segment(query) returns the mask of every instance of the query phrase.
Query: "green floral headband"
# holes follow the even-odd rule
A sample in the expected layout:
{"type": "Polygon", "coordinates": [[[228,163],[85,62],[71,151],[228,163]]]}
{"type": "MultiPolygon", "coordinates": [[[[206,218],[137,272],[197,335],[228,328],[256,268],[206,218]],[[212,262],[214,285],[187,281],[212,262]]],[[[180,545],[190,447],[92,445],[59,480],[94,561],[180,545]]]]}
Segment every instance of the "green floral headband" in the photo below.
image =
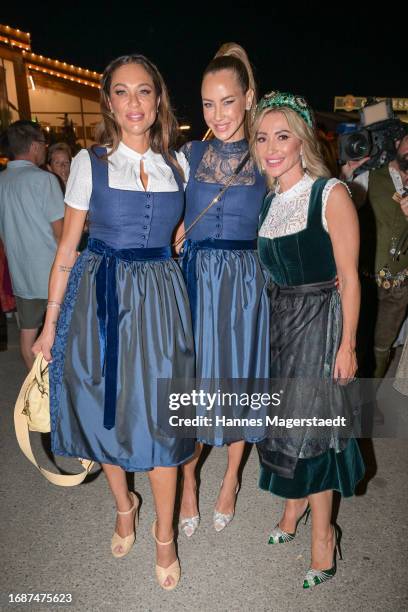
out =
{"type": "Polygon", "coordinates": [[[313,128],[314,123],[312,110],[304,98],[300,96],[289,93],[276,91],[272,91],[263,96],[257,106],[257,113],[265,109],[278,109],[281,107],[287,107],[299,114],[309,127],[313,128]]]}

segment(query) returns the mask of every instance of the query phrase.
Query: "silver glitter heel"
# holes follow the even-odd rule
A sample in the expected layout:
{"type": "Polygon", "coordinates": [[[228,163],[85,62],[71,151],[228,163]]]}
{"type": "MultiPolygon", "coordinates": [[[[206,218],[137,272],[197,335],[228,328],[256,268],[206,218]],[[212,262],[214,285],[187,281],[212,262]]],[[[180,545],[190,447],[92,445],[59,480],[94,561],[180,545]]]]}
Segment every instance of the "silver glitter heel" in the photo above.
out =
{"type": "Polygon", "coordinates": [[[197,530],[200,522],[200,514],[192,517],[186,517],[184,518],[180,517],[179,525],[179,529],[183,532],[185,536],[189,538],[192,537],[197,530]]]}
{"type": "MultiPolygon", "coordinates": [[[[235,511],[235,506],[232,513],[226,514],[220,512],[215,509],[213,516],[213,524],[214,528],[217,532],[221,532],[231,522],[234,517],[235,511]]],[[[238,484],[235,491],[235,495],[237,495],[239,490],[239,484],[238,484]]],[[[220,488],[224,485],[222,480],[220,488]]]]}

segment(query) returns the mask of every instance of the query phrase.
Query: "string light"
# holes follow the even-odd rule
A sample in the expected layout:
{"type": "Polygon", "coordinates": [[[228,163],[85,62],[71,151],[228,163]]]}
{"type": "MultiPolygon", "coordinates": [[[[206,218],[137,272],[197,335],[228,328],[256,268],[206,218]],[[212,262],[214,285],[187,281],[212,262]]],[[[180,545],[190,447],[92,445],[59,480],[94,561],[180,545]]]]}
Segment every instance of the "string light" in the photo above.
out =
{"type": "Polygon", "coordinates": [[[27,59],[25,54],[30,51],[30,60],[35,63],[28,66],[30,69],[42,72],[60,78],[68,79],[75,82],[93,87],[100,88],[99,81],[102,76],[100,73],[79,67],[56,60],[32,53],[30,44],[26,44],[19,40],[22,37],[30,41],[30,34],[22,32],[18,29],[14,29],[9,26],[0,24],[0,32],[6,32],[8,36],[0,36],[0,42],[22,49],[23,57],[27,59]],[[44,65],[57,67],[66,71],[67,76],[59,71],[57,72],[48,68],[43,68],[44,65]],[[11,33],[18,33],[17,40],[10,37],[11,33]],[[76,78],[79,76],[83,77],[85,72],[88,79],[80,78],[76,78]]]}
{"type": "Polygon", "coordinates": [[[97,81],[103,76],[95,71],[90,71],[86,69],[72,65],[73,64],[69,65],[65,62],[61,62],[58,60],[54,60],[50,58],[43,57],[42,55],[37,55],[31,52],[31,58],[33,58],[33,61],[37,61],[40,64],[51,65],[55,66],[56,65],[62,65],[67,72],[71,73],[75,73],[79,74],[85,72],[97,81]]]}
{"type": "Polygon", "coordinates": [[[21,38],[30,39],[30,33],[23,32],[18,29],[11,28],[10,26],[0,24],[0,31],[5,31],[8,33],[10,32],[18,35],[17,38],[21,38]]]}
{"type": "Polygon", "coordinates": [[[85,85],[95,88],[100,88],[100,85],[97,83],[63,74],[40,66],[29,63],[27,69],[32,70],[53,76],[59,78],[64,78],[65,80],[69,80],[85,85]]]}

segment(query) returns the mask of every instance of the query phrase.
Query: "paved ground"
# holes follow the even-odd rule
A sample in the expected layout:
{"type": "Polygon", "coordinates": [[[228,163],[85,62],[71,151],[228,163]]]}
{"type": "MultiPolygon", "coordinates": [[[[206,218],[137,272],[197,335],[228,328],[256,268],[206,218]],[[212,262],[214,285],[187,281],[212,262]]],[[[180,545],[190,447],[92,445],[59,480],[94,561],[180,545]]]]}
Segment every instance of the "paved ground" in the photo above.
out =
{"type": "MultiPolygon", "coordinates": [[[[302,580],[309,563],[310,525],[300,527],[295,541],[287,545],[273,547],[266,545],[268,530],[278,521],[282,502],[257,489],[258,462],[256,452],[252,448],[245,468],[234,521],[222,534],[215,533],[211,524],[213,506],[223,471],[225,456],[223,449],[211,452],[203,467],[200,503],[203,523],[192,540],[179,537],[179,550],[183,574],[179,587],[172,593],[163,593],[154,580],[154,548],[149,529],[153,516],[152,501],[147,478],[142,474],[135,474],[134,486],[143,499],[136,545],[126,559],[116,561],[110,554],[110,539],[114,523],[114,507],[102,474],[98,473],[85,484],[72,489],[59,488],[48,483],[21,454],[14,437],[12,413],[14,401],[25,371],[18,354],[15,325],[10,324],[9,351],[0,353],[1,475],[1,514],[2,570],[0,574],[1,610],[8,609],[8,594],[27,592],[73,593],[74,603],[67,608],[75,612],[102,611],[160,611],[229,612],[245,610],[280,612],[360,611],[399,612],[408,610],[408,519],[408,462],[407,439],[366,441],[364,450],[368,467],[368,480],[361,488],[358,496],[341,502],[338,520],[343,529],[343,561],[339,562],[337,575],[334,580],[309,592],[302,590],[302,580]]],[[[33,446],[45,465],[49,464],[38,435],[33,435],[33,446]]],[[[22,610],[56,610],[57,606],[19,604],[22,610]]],[[[58,464],[74,471],[76,462],[58,459],[58,464]]]]}

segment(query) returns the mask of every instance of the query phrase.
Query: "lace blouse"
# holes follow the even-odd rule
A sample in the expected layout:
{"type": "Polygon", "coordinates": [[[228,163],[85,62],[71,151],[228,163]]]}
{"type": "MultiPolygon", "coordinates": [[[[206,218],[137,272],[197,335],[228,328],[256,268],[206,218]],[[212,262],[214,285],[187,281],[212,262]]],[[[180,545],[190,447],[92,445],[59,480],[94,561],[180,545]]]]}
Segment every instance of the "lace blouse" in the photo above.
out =
{"type": "MultiPolygon", "coordinates": [[[[199,182],[224,185],[233,173],[248,151],[248,143],[246,139],[235,142],[224,142],[215,138],[209,142],[208,147],[196,170],[195,179],[199,182]]],[[[251,159],[246,164],[234,181],[234,185],[255,185],[255,168],[251,159]]],[[[182,146],[181,151],[190,163],[192,143],[190,142],[182,146]]]]}
{"type": "MultiPolygon", "coordinates": [[[[277,187],[273,203],[270,207],[267,215],[259,231],[259,236],[272,239],[297,233],[305,229],[307,225],[308,212],[310,197],[314,179],[305,173],[302,178],[293,186],[282,194],[277,187]]],[[[330,178],[324,188],[322,198],[323,198],[322,211],[322,223],[325,230],[328,231],[326,216],[326,209],[329,196],[333,187],[339,183],[345,184],[335,178],[330,178]]]]}

